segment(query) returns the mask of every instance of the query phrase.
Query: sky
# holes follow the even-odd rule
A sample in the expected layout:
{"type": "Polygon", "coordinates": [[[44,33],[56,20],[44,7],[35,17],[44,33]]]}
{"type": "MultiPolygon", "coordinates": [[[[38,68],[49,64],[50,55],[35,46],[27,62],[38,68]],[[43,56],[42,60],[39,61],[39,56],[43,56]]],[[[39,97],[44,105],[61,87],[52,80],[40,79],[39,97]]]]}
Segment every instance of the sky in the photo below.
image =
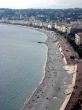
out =
{"type": "Polygon", "coordinates": [[[82,0],[0,0],[0,8],[6,8],[19,9],[34,8],[51,8],[55,9],[68,8],[82,8],[82,0]]]}

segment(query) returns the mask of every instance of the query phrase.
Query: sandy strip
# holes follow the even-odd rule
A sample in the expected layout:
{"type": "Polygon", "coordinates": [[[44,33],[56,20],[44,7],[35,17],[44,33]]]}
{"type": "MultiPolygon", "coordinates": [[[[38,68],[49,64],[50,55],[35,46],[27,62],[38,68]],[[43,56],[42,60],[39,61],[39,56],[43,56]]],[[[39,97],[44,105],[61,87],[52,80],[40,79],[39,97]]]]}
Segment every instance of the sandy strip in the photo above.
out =
{"type": "Polygon", "coordinates": [[[45,72],[45,73],[44,77],[40,83],[40,84],[37,88],[33,93],[31,97],[27,100],[25,102],[22,108],[22,110],[59,110],[60,107],[64,101],[66,96],[65,91],[65,90],[67,87],[67,85],[71,84],[72,78],[72,74],[67,74],[67,73],[64,69],[64,65],[65,67],[62,57],[62,55],[61,55],[57,45],[58,40],[56,36],[56,33],[48,31],[42,30],[41,31],[47,34],[48,38],[46,42],[46,43],[48,47],[48,54],[47,58],[46,67],[44,68],[45,72]]]}

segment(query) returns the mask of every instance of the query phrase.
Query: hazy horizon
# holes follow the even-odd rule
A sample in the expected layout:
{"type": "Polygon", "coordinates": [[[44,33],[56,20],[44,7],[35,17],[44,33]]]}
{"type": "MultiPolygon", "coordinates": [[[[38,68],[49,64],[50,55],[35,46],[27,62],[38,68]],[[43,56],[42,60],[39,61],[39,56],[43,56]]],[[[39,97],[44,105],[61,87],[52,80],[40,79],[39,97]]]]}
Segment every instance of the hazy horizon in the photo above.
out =
{"type": "Polygon", "coordinates": [[[82,8],[74,7],[76,8],[69,8],[71,7],[67,8],[6,8],[8,7],[5,8],[4,7],[0,8],[1,9],[10,9],[15,10],[28,9],[36,9],[34,10],[39,9],[62,9],[60,10],[67,9],[82,9],[82,8]]]}
{"type": "Polygon", "coordinates": [[[1,4],[0,3],[0,8],[4,8],[17,9],[61,9],[76,8],[82,8],[82,4],[81,6],[82,2],[82,0],[76,1],[78,0],[68,0],[70,1],[62,0],[43,0],[45,1],[39,0],[29,0],[31,1],[27,0],[20,0],[20,2],[16,0],[0,0],[1,4]]]}

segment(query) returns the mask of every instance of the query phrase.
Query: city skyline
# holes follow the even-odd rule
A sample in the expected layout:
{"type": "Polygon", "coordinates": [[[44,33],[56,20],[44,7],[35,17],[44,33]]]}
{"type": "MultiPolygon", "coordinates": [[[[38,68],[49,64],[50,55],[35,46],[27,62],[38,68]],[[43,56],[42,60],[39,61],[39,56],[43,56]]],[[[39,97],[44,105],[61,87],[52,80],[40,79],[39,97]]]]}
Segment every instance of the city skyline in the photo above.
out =
{"type": "Polygon", "coordinates": [[[82,7],[81,3],[82,5],[82,0],[76,1],[78,0],[68,0],[70,1],[62,0],[43,0],[45,1],[39,0],[29,0],[31,1],[27,0],[20,0],[20,2],[16,0],[0,0],[1,4],[0,3],[0,8],[6,8],[19,9],[32,8],[36,9],[37,8],[47,8],[45,9],[49,8],[53,9],[51,8],[55,9],[68,8],[81,8],[82,7]]]}

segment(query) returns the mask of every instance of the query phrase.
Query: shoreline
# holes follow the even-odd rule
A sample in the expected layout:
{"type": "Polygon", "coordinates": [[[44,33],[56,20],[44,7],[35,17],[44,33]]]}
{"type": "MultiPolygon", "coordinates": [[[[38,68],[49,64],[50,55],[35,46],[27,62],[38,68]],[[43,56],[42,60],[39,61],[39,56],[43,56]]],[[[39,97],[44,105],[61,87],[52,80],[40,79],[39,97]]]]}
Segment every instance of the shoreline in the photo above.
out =
{"type": "MultiPolygon", "coordinates": [[[[41,81],[40,82],[38,86],[32,93],[32,94],[29,99],[25,99],[27,100],[25,101],[23,106],[21,110],[28,110],[26,109],[31,110],[39,110],[37,109],[42,110],[44,107],[44,110],[51,110],[48,108],[48,104],[46,107],[46,103],[43,108],[42,99],[40,102],[42,104],[36,104],[39,102],[36,103],[35,104],[36,100],[40,99],[39,98],[39,95],[36,99],[37,94],[41,94],[37,92],[42,91],[41,89],[43,89],[42,85],[44,85],[46,78],[48,81],[47,76],[46,69],[48,65],[47,62],[48,64],[49,56],[49,40],[48,42],[49,38],[49,33],[52,37],[54,35],[51,35],[55,33],[53,32],[39,29],[35,29],[36,30],[41,32],[47,35],[48,38],[47,38],[46,42],[45,42],[48,48],[47,56],[46,60],[46,64],[44,68],[44,74],[41,81]],[[37,107],[38,105],[39,107],[40,108],[37,107]]],[[[64,95],[63,93],[63,99],[64,97],[63,101],[60,102],[62,102],[61,105],[60,103],[58,107],[59,109],[56,110],[59,110],[62,104],[64,101],[66,97],[65,93],[64,95]]],[[[51,41],[57,43],[58,42],[56,37],[54,40],[52,38],[51,41]]],[[[56,99],[58,98],[54,96],[54,97],[51,98],[56,99]]],[[[64,93],[65,87],[62,88],[64,89],[63,91],[64,93]]],[[[66,82],[70,83],[72,82],[68,81],[66,82]]],[[[54,85],[52,81],[51,84],[52,85],[54,85]]],[[[34,29],[33,27],[29,29],[34,29]]],[[[47,101],[49,99],[47,96],[47,101]]],[[[60,56],[61,58],[61,54],[60,52],[60,56]]],[[[68,76],[71,77],[72,79],[72,76],[68,76]]],[[[64,65],[63,63],[62,67],[64,65]]],[[[45,100],[44,103],[46,102],[45,100]]],[[[65,74],[67,74],[66,72],[65,74]]],[[[69,85],[68,83],[67,85],[69,85]]],[[[58,47],[57,48],[58,50],[58,47]]],[[[62,58],[61,59],[62,61],[62,58]]]]}
{"type": "MultiPolygon", "coordinates": [[[[46,58],[43,68],[43,73],[42,71],[43,75],[42,78],[40,79],[42,80],[40,80],[38,85],[32,93],[30,97],[27,99],[26,97],[26,101],[25,101],[23,106],[21,110],[23,110],[23,109],[25,105],[25,104],[29,103],[30,99],[32,98],[36,91],[37,91],[38,87],[40,87],[40,86],[43,82],[45,78],[45,76],[46,70],[45,70],[47,62],[48,56],[48,47],[46,43],[46,42],[48,38],[47,34],[46,34],[45,30],[41,30],[41,29],[27,26],[24,26],[24,27],[35,30],[36,31],[38,31],[45,34],[47,37],[45,42],[42,43],[45,44],[47,47],[47,51],[46,58]]],[[[17,25],[20,26],[22,25],[17,25]]]]}
{"type": "MultiPolygon", "coordinates": [[[[43,68],[43,72],[42,70],[43,75],[40,81],[39,82],[38,86],[36,87],[34,91],[32,91],[32,93],[30,97],[27,99],[26,97],[26,102],[25,100],[24,105],[29,102],[33,95],[36,91],[38,88],[42,83],[45,77],[45,70],[47,59],[47,55],[46,53],[46,58],[43,68]]],[[[44,41],[44,43],[45,43],[45,42],[44,41]]],[[[48,51],[47,52],[48,54],[48,51]]],[[[21,110],[22,110],[22,109],[21,108],[21,110]]]]}
{"type": "MultiPolygon", "coordinates": [[[[31,110],[39,110],[37,109],[43,110],[41,109],[48,110],[53,110],[55,109],[50,109],[48,106],[48,103],[46,107],[46,104],[44,104],[46,101],[44,101],[44,99],[41,100],[45,102],[43,103],[42,101],[42,104],[39,104],[39,108],[37,107],[38,103],[33,105],[37,99],[36,97],[38,93],[38,95],[41,94],[37,92],[42,90],[38,90],[41,89],[43,90],[44,88],[40,86],[45,85],[46,88],[47,83],[46,85],[45,80],[48,80],[46,73],[47,75],[46,67],[48,70],[48,66],[50,65],[46,64],[51,62],[48,62],[49,56],[49,55],[53,57],[54,56],[50,55],[49,51],[48,51],[47,51],[45,63],[44,64],[42,73],[43,75],[38,85],[38,87],[36,87],[36,89],[32,92],[31,96],[27,99],[26,100],[24,103],[24,104],[21,110],[28,110],[26,109],[31,110]],[[42,106],[44,105],[44,107],[42,106]],[[32,106],[29,106],[30,105],[32,106]]],[[[40,42],[46,44],[47,48],[48,46],[48,50],[49,50],[50,43],[49,45],[50,42],[52,43],[50,44],[57,43],[57,45],[54,45],[58,48],[55,48],[60,50],[60,51],[60,54],[59,52],[61,59],[63,59],[64,63],[64,65],[67,65],[69,61],[65,61],[67,60],[66,57],[65,53],[61,52],[62,49],[63,51],[63,47],[61,46],[61,49],[59,49],[58,42],[59,44],[59,40],[60,42],[60,46],[61,44],[61,41],[58,38],[59,37],[55,32],[43,29],[31,27],[20,25],[16,25],[19,26],[31,29],[37,31],[38,31],[45,34],[47,37],[47,38],[46,42],[40,42]],[[64,60],[61,56],[61,55],[64,56],[64,60]],[[48,37],[52,36],[51,37],[51,38],[48,37]],[[55,37],[55,39],[53,38],[55,37]],[[50,41],[48,40],[52,40],[50,41]],[[53,36],[54,34],[54,37],[53,36]]],[[[60,103],[58,108],[56,107],[54,108],[58,110],[61,109],[59,110],[64,110],[66,105],[67,105],[66,100],[66,99],[70,99],[71,95],[66,95],[65,93],[65,89],[67,88],[63,87],[63,89],[62,89],[64,94],[63,97],[64,98],[61,104],[60,103]],[[63,105],[64,105],[64,107],[60,106],[63,105]],[[70,98],[67,98],[68,97],[70,98]]],[[[72,79],[72,73],[68,79],[71,79],[71,80],[67,81],[68,85],[67,83],[68,87],[70,83],[71,83],[72,79]]],[[[53,81],[49,83],[52,85],[54,85],[53,81]]],[[[47,88],[47,92],[43,91],[45,92],[43,93],[48,93],[48,89],[47,88]]],[[[53,97],[53,99],[57,99],[57,97],[53,97]]],[[[50,100],[48,97],[45,99],[50,100]]],[[[60,91],[61,86],[57,88],[59,88],[60,91]]],[[[12,25],[14,24],[10,24],[8,25],[12,25]]],[[[53,91],[50,92],[49,90],[49,94],[50,93],[53,91]]],[[[66,45],[68,46],[67,43],[66,45]]],[[[65,73],[67,74],[66,71],[65,73]]],[[[72,93],[67,93],[70,94],[72,93]]],[[[39,96],[38,99],[40,98],[39,96]]],[[[71,68],[70,66],[69,68],[71,68]]],[[[63,70],[65,70],[64,68],[63,70]]],[[[53,78],[52,80],[54,80],[53,78]]],[[[60,100],[59,102],[61,102],[60,100]]],[[[69,59],[70,61],[70,58],[69,59]]],[[[63,65],[62,66],[63,68],[63,65]]],[[[52,70],[51,71],[52,73],[52,70]]],[[[47,82],[48,84],[48,81],[47,82]]],[[[61,95],[60,96],[61,98],[61,95]]]]}
{"type": "MultiPolygon", "coordinates": [[[[65,85],[64,83],[64,87],[65,86],[70,86],[65,88],[64,89],[63,93],[65,94],[64,97],[63,101],[64,100],[62,103],[61,103],[59,108],[57,109],[58,108],[54,108],[58,110],[66,110],[64,109],[68,110],[70,104],[72,106],[70,102],[73,100],[73,98],[74,98],[72,93],[74,92],[74,87],[77,79],[76,77],[76,73],[77,71],[81,71],[80,69],[78,70],[77,69],[76,61],[73,61],[70,57],[71,55],[75,55],[74,50],[73,53],[71,49],[71,52],[70,50],[70,47],[68,43],[67,45],[65,40],[64,38],[63,43],[60,35],[60,39],[56,32],[51,31],[43,29],[31,27],[20,25],[16,25],[19,26],[35,30],[45,34],[47,37],[47,38],[46,42],[38,42],[36,43],[41,43],[46,44],[46,45],[49,51],[50,41],[47,40],[51,40],[51,44],[54,43],[58,44],[54,46],[58,47],[56,48],[59,49],[60,53],[59,53],[61,58],[64,62],[64,66],[63,64],[62,67],[65,66],[67,66],[63,68],[66,72],[64,73],[68,74],[67,73],[69,74],[70,69],[72,69],[74,70],[71,70],[70,77],[71,78],[67,78],[71,80],[67,81],[67,84],[65,85]],[[48,35],[53,36],[53,33],[55,37],[56,35],[56,39],[55,40],[48,37],[50,36],[48,35]],[[70,52],[71,53],[72,54],[69,54],[69,50],[70,52]],[[62,44],[64,44],[65,42],[65,45],[62,44]],[[72,65],[73,67],[70,66],[72,65]],[[60,44],[60,48],[59,46],[60,44]],[[66,90],[67,89],[69,90],[66,90]],[[72,97],[72,100],[71,99],[72,97]]],[[[40,99],[40,97],[37,98],[40,100],[38,100],[41,104],[40,105],[39,103],[39,108],[37,107],[38,103],[39,102],[35,103],[35,102],[37,99],[36,97],[38,93],[38,95],[41,94],[37,92],[42,90],[41,89],[43,90],[44,88],[43,89],[42,85],[46,86],[48,84],[44,85],[46,79],[47,81],[48,79],[46,74],[47,74],[46,68],[49,68],[46,66],[50,66],[47,64],[49,59],[49,54],[50,54],[47,50],[46,58],[45,62],[43,66],[42,77],[38,85],[38,87],[35,87],[37,88],[33,91],[31,96],[27,99],[26,100],[24,103],[23,108],[20,110],[44,110],[42,109],[47,110],[55,110],[53,109],[50,109],[48,106],[49,102],[47,105],[47,107],[43,98],[42,100],[43,102],[41,103],[40,99]],[[31,104],[31,106],[28,106],[28,104],[31,104]],[[32,103],[29,103],[30,102],[32,103]]],[[[58,97],[54,97],[52,98],[56,100],[57,98],[58,97]]],[[[48,98],[48,97],[45,99],[50,100],[52,100],[48,98]]],[[[53,85],[53,82],[49,83],[53,85]]],[[[48,90],[47,92],[43,91],[46,93],[48,93],[48,90]]],[[[82,66],[82,61],[81,64],[82,66]]],[[[13,25],[12,23],[11,25],[13,25]]],[[[79,75],[78,76],[79,78],[79,75]]],[[[60,88],[59,89],[60,91],[60,88]]]]}

